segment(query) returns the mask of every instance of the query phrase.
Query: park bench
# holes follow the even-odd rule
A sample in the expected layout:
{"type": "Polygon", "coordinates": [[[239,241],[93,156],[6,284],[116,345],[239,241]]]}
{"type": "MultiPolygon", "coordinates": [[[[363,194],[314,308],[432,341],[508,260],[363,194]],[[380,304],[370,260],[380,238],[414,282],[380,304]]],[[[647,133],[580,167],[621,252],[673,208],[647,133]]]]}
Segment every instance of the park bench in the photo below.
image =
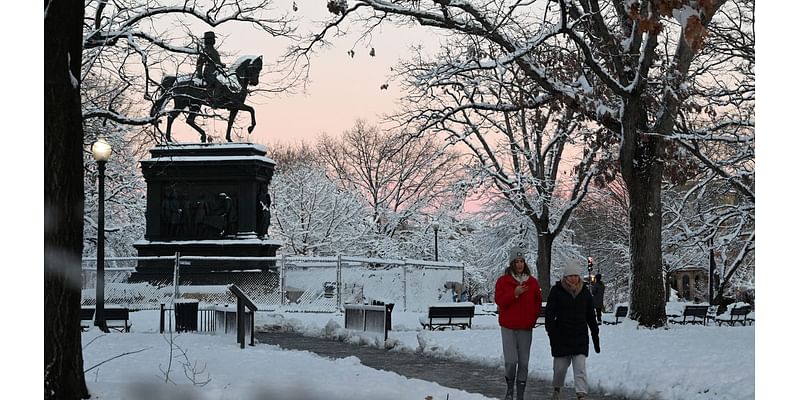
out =
{"type": "Polygon", "coordinates": [[[751,306],[741,306],[739,307],[735,307],[727,312],[717,316],[715,320],[719,326],[726,324],[730,326],[734,326],[738,323],[742,323],[742,326],[751,325],[755,320],[747,315],[751,312],[751,306]]]}
{"type": "Polygon", "coordinates": [[[130,332],[131,325],[129,322],[129,308],[105,308],[104,310],[106,323],[109,329],[114,329],[120,332],[130,332]]]}
{"type": "Polygon", "coordinates": [[[701,324],[705,325],[709,306],[707,305],[701,305],[691,304],[685,306],[681,316],[675,317],[669,321],[680,324],[701,324]]]}
{"type": "MultiPolygon", "coordinates": [[[[106,325],[109,329],[113,329],[122,332],[129,332],[131,325],[129,322],[129,308],[115,308],[104,308],[104,316],[106,321],[106,325]]],[[[81,330],[84,331],[90,327],[94,318],[95,308],[82,307],[80,312],[81,330]],[[90,321],[87,323],[83,323],[86,321],[90,321]]]]}
{"type": "Polygon", "coordinates": [[[603,319],[603,324],[606,324],[615,325],[620,323],[619,319],[622,318],[626,318],[628,313],[628,306],[620,305],[619,304],[616,308],[613,316],[615,320],[613,321],[614,322],[603,319]]]}
{"type": "Polygon", "coordinates": [[[475,313],[475,305],[469,302],[457,303],[429,306],[427,316],[420,317],[420,322],[424,329],[437,330],[435,329],[443,330],[446,326],[459,327],[462,329],[471,328],[471,323],[475,313]]]}

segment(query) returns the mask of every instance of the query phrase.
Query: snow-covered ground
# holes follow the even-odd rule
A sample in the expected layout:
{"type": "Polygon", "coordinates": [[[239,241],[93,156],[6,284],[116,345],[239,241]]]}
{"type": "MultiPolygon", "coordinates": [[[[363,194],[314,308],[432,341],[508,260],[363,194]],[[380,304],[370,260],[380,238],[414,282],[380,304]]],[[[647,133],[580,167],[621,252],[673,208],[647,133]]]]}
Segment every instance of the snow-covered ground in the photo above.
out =
{"type": "MultiPolygon", "coordinates": [[[[356,357],[333,361],[307,352],[281,350],[277,346],[261,345],[239,349],[232,335],[182,334],[173,336],[173,361],[170,369],[170,337],[158,334],[158,313],[154,311],[132,312],[133,329],[129,334],[102,334],[94,329],[83,334],[84,356],[87,383],[95,399],[129,398],[154,400],[163,398],[220,399],[427,399],[481,399],[485,397],[363,366],[356,357]],[[196,373],[185,373],[183,365],[188,359],[196,373]],[[167,369],[172,383],[165,384],[167,369]],[[176,390],[183,395],[176,398],[176,390]]],[[[591,353],[587,363],[590,389],[645,399],[751,399],[755,397],[755,326],[733,327],[671,325],[669,329],[650,330],[638,329],[631,320],[618,325],[601,326],[601,354],[591,353]]],[[[500,335],[495,315],[476,315],[471,330],[422,331],[418,320],[422,313],[394,311],[393,328],[386,342],[367,334],[343,330],[343,314],[259,312],[256,321],[257,326],[280,325],[314,336],[328,336],[366,345],[390,347],[400,351],[419,351],[437,356],[473,361],[487,366],[487,373],[496,374],[502,361],[500,335]]],[[[534,377],[551,380],[551,359],[544,327],[536,327],[529,373],[534,377]]],[[[568,373],[567,386],[573,385],[568,373]]]]}

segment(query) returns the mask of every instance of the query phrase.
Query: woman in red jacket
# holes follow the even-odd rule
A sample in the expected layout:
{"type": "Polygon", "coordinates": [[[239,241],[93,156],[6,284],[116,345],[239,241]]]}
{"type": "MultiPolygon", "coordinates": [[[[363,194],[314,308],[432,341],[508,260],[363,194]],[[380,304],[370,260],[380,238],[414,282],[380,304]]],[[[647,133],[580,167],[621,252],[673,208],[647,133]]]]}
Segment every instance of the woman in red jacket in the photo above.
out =
{"type": "Polygon", "coordinates": [[[516,382],[517,400],[523,399],[528,372],[528,365],[534,325],[541,309],[542,299],[541,289],[537,280],[531,275],[531,271],[524,258],[524,250],[517,248],[513,248],[509,266],[497,281],[495,287],[495,299],[498,309],[501,332],[507,389],[505,400],[513,400],[515,386],[516,382]]]}

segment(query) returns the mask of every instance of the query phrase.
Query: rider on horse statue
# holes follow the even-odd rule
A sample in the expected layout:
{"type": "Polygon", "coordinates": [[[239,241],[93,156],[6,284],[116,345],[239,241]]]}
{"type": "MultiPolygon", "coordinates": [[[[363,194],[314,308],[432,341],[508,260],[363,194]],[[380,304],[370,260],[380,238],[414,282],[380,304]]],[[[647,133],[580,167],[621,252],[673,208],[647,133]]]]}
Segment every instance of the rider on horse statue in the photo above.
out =
{"type": "Polygon", "coordinates": [[[231,87],[229,83],[230,79],[224,73],[225,64],[221,62],[219,52],[214,48],[216,36],[213,31],[204,32],[204,48],[200,50],[200,55],[198,59],[195,74],[201,78],[207,86],[211,98],[217,97],[222,89],[234,92],[235,87],[231,87]]]}
{"type": "Polygon", "coordinates": [[[230,112],[225,137],[228,142],[232,142],[231,131],[238,111],[249,112],[251,122],[246,131],[251,134],[256,125],[254,108],[244,103],[250,93],[246,87],[258,85],[264,57],[249,55],[239,57],[227,71],[221,61],[219,53],[214,47],[216,37],[214,33],[209,31],[204,34],[204,47],[198,50],[199,56],[195,72],[190,75],[164,75],[159,86],[160,96],[154,101],[150,114],[154,124],[158,124],[159,116],[167,114],[167,125],[164,139],[171,142],[171,127],[174,120],[185,108],[189,109],[186,119],[187,124],[196,130],[200,135],[201,142],[206,142],[207,137],[205,132],[194,120],[200,115],[201,107],[205,106],[214,109],[226,109],[230,112]],[[165,111],[165,106],[170,102],[174,102],[173,108],[165,111]]]}

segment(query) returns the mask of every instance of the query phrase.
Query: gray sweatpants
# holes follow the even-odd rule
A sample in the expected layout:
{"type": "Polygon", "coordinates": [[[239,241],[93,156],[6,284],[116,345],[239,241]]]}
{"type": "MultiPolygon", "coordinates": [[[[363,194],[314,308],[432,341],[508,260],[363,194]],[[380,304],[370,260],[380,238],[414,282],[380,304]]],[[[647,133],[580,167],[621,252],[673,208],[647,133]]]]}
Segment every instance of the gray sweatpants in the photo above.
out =
{"type": "Polygon", "coordinates": [[[501,327],[501,335],[503,350],[505,373],[505,377],[512,379],[516,376],[516,382],[526,382],[528,374],[528,368],[533,331],[530,329],[512,329],[501,327]]]}
{"type": "Polygon", "coordinates": [[[553,362],[553,387],[563,387],[567,371],[571,363],[573,368],[573,372],[575,388],[576,393],[588,393],[587,377],[586,372],[586,356],[582,354],[560,357],[554,357],[553,362]]]}

